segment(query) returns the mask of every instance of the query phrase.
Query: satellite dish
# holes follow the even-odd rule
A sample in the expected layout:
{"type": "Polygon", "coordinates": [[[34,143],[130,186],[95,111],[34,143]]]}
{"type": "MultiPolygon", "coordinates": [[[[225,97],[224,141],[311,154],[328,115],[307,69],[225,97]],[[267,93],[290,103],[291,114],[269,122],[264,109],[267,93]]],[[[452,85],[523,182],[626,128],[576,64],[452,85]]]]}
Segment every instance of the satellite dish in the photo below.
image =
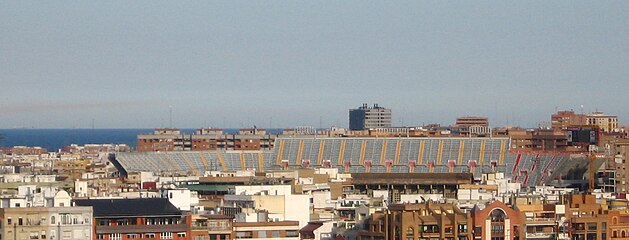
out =
{"type": "Polygon", "coordinates": [[[563,225],[566,221],[566,217],[561,217],[558,221],[558,225],[563,225]]]}

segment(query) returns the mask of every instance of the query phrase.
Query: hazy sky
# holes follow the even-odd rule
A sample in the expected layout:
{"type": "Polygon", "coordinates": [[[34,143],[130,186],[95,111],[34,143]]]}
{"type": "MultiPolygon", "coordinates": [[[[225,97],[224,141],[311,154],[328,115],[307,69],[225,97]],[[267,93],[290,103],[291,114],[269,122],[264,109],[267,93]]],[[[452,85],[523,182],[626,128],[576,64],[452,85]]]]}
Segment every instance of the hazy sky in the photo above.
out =
{"type": "Polygon", "coordinates": [[[152,1],[0,1],[0,128],[24,127],[47,128],[90,128],[93,120],[96,128],[147,128],[168,126],[171,106],[173,126],[182,128],[215,127],[274,127],[347,125],[348,109],[375,103],[393,109],[394,125],[418,125],[424,123],[451,124],[458,115],[487,115],[494,126],[509,124],[531,127],[548,120],[556,108],[590,112],[596,109],[619,116],[621,123],[629,123],[629,1],[363,1],[152,1]]]}

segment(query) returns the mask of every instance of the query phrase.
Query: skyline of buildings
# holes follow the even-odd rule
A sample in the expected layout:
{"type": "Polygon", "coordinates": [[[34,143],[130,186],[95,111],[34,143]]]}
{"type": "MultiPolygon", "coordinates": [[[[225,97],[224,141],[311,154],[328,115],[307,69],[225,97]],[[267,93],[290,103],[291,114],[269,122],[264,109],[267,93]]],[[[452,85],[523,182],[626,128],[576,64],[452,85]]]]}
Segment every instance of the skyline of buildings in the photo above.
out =
{"type": "Polygon", "coordinates": [[[552,115],[558,124],[533,129],[511,128],[489,128],[489,118],[474,116],[457,117],[449,126],[431,125],[420,127],[388,127],[354,131],[340,128],[322,129],[298,127],[271,134],[262,128],[244,128],[232,133],[217,128],[201,128],[190,134],[175,128],[157,128],[151,134],[138,134],[136,149],[123,145],[74,145],[52,152],[38,147],[16,147],[0,150],[3,165],[0,175],[0,207],[13,209],[0,211],[0,231],[4,239],[38,238],[54,236],[70,239],[90,238],[107,240],[150,239],[207,240],[248,239],[372,240],[421,238],[462,240],[483,239],[622,239],[629,233],[627,195],[629,176],[627,163],[629,136],[622,128],[606,130],[617,118],[597,113],[592,117],[606,118],[602,126],[592,121],[573,121],[570,117],[552,115]],[[53,227],[48,222],[69,214],[83,214],[81,218],[53,227]],[[20,219],[18,215],[29,211],[49,212],[45,220],[39,215],[20,219]],[[146,205],[160,206],[157,212],[146,205]],[[597,158],[589,159],[589,152],[595,153],[597,158]],[[56,209],[51,206],[64,206],[69,209],[56,209]],[[51,209],[28,209],[37,206],[51,209]],[[12,225],[5,225],[10,217],[12,225]]]}
{"type": "Polygon", "coordinates": [[[629,240],[629,115],[627,85],[629,50],[629,2],[451,2],[447,1],[369,2],[211,1],[183,2],[138,0],[123,3],[92,1],[34,3],[21,1],[0,1],[0,178],[0,240],[508,240],[629,240]]]}
{"type": "MultiPolygon", "coordinates": [[[[249,117],[233,121],[227,122],[224,117],[221,121],[217,121],[216,116],[212,117],[211,125],[206,120],[204,124],[196,125],[191,125],[188,123],[182,123],[178,118],[183,115],[180,113],[173,115],[171,111],[171,116],[161,116],[161,124],[150,126],[141,126],[140,128],[177,128],[194,129],[200,126],[221,128],[226,129],[234,129],[258,126],[259,128],[274,129],[292,127],[308,126],[318,128],[340,127],[352,129],[350,125],[352,125],[351,121],[342,120],[345,116],[338,114],[334,116],[329,116],[324,120],[320,115],[314,116],[309,120],[310,124],[281,124],[282,120],[276,116],[266,116],[267,120],[253,120],[249,117]]],[[[512,126],[516,127],[531,128],[542,126],[549,126],[560,123],[558,118],[565,117],[566,119],[571,118],[575,121],[591,123],[601,126],[606,125],[605,129],[628,125],[627,118],[619,117],[616,115],[605,115],[598,107],[590,113],[586,113],[581,109],[581,113],[577,113],[573,110],[563,110],[556,108],[554,114],[557,119],[552,118],[549,120],[541,118],[531,122],[530,120],[522,121],[518,118],[513,116],[509,118],[509,110],[505,116],[497,116],[498,112],[479,115],[475,117],[488,119],[492,116],[493,121],[487,121],[492,128],[512,126]]],[[[391,114],[393,109],[386,108],[376,104],[372,107],[365,104],[355,109],[350,109],[350,113],[361,114],[369,112],[381,115],[374,115],[369,119],[373,119],[371,124],[378,124],[375,119],[379,118],[383,121],[377,125],[367,126],[367,128],[381,126],[418,126],[434,124],[451,124],[451,120],[431,121],[432,117],[428,115],[420,117],[414,120],[409,120],[408,115],[417,111],[405,111],[396,110],[395,114],[391,114]]],[[[95,128],[98,129],[107,129],[111,127],[103,127],[101,119],[95,118],[90,118],[88,122],[80,127],[75,126],[55,127],[49,129],[89,129],[95,128]]],[[[0,129],[48,129],[34,126],[7,126],[0,129]]],[[[458,118],[465,116],[470,117],[471,112],[465,111],[467,114],[451,117],[458,118]]],[[[362,122],[355,122],[357,130],[362,122]]],[[[129,128],[137,128],[139,127],[123,127],[120,129],[129,128]]],[[[356,119],[360,119],[357,114],[356,119]]],[[[341,109],[335,109],[336,112],[341,109]]]]}

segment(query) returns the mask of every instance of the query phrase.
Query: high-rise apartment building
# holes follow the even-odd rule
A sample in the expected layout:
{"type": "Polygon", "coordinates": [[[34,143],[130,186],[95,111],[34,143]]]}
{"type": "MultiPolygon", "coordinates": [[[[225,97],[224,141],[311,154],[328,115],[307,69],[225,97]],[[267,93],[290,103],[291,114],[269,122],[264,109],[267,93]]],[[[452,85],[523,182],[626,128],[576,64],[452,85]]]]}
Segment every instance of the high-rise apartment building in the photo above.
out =
{"type": "Polygon", "coordinates": [[[569,111],[559,111],[551,115],[551,127],[554,129],[566,130],[568,127],[575,126],[585,125],[585,115],[583,114],[578,114],[571,110],[569,111]]]}
{"type": "Polygon", "coordinates": [[[461,134],[471,136],[486,136],[491,134],[491,129],[489,126],[489,121],[487,117],[467,116],[463,117],[459,117],[456,119],[455,126],[461,134]]]}
{"type": "Polygon", "coordinates": [[[455,126],[460,127],[466,127],[477,126],[488,127],[489,125],[489,121],[487,117],[482,117],[467,116],[463,117],[459,117],[456,119],[455,126]]]}
{"type": "Polygon", "coordinates": [[[205,128],[196,130],[195,134],[186,134],[175,128],[158,128],[151,134],[141,134],[137,136],[137,151],[141,152],[160,151],[195,151],[224,150],[248,150],[271,149],[276,135],[268,134],[265,129],[252,128],[244,129],[240,129],[238,134],[227,134],[221,129],[205,128]]]}
{"type": "Polygon", "coordinates": [[[376,128],[388,128],[392,126],[391,109],[384,108],[379,106],[378,104],[374,104],[373,107],[368,107],[367,103],[362,105],[362,106],[356,109],[350,109],[349,114],[349,126],[350,130],[366,130],[376,128]]]}

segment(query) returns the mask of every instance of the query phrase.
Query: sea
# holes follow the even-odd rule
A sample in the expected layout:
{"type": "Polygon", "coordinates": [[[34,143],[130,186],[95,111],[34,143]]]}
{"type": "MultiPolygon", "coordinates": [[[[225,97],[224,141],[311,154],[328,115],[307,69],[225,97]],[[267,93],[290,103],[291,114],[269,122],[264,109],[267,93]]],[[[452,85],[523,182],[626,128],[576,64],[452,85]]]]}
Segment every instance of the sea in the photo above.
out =
{"type": "MultiPolygon", "coordinates": [[[[136,146],[138,134],[144,134],[153,133],[154,129],[36,129],[20,128],[18,129],[0,129],[0,146],[5,147],[21,146],[38,147],[46,148],[49,151],[56,151],[59,149],[72,144],[82,145],[89,144],[125,144],[133,148],[136,146]]],[[[233,134],[238,132],[238,129],[223,129],[226,134],[233,134]]],[[[182,133],[190,134],[195,132],[195,129],[180,129],[182,133]]],[[[282,129],[268,129],[267,132],[275,134],[282,129]]]]}

